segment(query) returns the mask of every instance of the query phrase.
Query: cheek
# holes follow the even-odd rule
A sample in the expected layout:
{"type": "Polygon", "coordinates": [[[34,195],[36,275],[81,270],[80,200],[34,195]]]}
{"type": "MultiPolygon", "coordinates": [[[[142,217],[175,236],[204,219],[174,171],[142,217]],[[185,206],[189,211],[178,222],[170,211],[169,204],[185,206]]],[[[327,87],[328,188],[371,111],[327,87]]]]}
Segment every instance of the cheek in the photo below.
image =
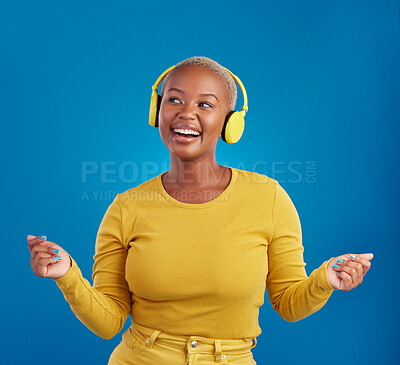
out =
{"type": "Polygon", "coordinates": [[[211,117],[206,120],[205,121],[207,128],[207,129],[211,131],[212,130],[219,135],[220,131],[221,132],[225,122],[225,114],[219,114],[221,115],[211,117]]]}
{"type": "Polygon", "coordinates": [[[159,133],[161,137],[164,142],[168,140],[171,137],[170,132],[171,134],[170,126],[174,118],[171,112],[168,108],[160,108],[159,115],[158,114],[159,133]]]}
{"type": "Polygon", "coordinates": [[[167,106],[161,104],[158,115],[159,123],[162,122],[167,121],[165,122],[170,122],[173,117],[174,114],[172,109],[167,106]]]}

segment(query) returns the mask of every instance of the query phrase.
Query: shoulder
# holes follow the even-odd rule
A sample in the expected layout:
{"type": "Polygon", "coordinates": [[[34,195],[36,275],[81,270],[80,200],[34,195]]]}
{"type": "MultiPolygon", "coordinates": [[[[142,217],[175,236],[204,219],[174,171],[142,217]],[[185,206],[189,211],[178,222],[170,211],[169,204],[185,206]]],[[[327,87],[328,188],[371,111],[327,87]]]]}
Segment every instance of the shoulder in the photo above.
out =
{"type": "Polygon", "coordinates": [[[136,186],[137,187],[130,188],[118,194],[116,198],[120,203],[120,204],[131,203],[136,201],[153,200],[158,193],[157,182],[158,176],[150,179],[136,186]]]}
{"type": "Polygon", "coordinates": [[[235,172],[234,174],[235,178],[234,184],[235,186],[235,191],[240,195],[242,200],[245,200],[249,203],[262,206],[268,205],[268,206],[272,205],[275,199],[278,183],[278,181],[265,174],[236,168],[234,168],[235,172]]]}
{"type": "Polygon", "coordinates": [[[269,188],[276,189],[276,185],[278,184],[278,181],[268,176],[268,175],[236,168],[231,168],[235,171],[236,179],[235,183],[241,185],[246,184],[263,185],[269,188]]]}

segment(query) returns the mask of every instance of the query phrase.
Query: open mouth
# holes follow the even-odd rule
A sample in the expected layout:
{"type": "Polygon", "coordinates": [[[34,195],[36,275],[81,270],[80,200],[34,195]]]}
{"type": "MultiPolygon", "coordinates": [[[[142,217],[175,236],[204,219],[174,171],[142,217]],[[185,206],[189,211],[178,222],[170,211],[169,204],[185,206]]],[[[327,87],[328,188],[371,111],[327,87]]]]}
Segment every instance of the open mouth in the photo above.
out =
{"type": "Polygon", "coordinates": [[[199,137],[201,135],[199,134],[200,135],[189,134],[191,133],[187,134],[175,131],[172,132],[175,134],[175,135],[184,137],[189,138],[199,137]]]}
{"type": "Polygon", "coordinates": [[[173,135],[176,137],[177,137],[178,141],[186,141],[184,140],[190,141],[195,140],[200,138],[201,134],[201,133],[197,135],[190,133],[179,132],[174,130],[172,130],[173,135]]]}

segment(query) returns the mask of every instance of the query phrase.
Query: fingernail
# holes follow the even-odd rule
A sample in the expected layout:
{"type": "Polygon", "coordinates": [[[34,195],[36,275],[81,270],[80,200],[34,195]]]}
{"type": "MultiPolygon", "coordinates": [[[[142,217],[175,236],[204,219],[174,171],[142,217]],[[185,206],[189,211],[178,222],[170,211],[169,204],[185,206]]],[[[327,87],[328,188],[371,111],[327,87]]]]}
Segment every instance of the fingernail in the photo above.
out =
{"type": "Polygon", "coordinates": [[[337,259],[337,262],[342,263],[343,261],[343,259],[337,259]]]}
{"type": "Polygon", "coordinates": [[[353,254],[349,256],[352,258],[355,259],[356,257],[357,256],[353,254]]]}
{"type": "Polygon", "coordinates": [[[333,267],[336,268],[340,265],[334,264],[333,267]]]}
{"type": "Polygon", "coordinates": [[[39,237],[43,240],[47,237],[43,235],[44,236],[39,237]]]}
{"type": "Polygon", "coordinates": [[[340,271],[338,271],[337,274],[338,276],[340,273],[340,271]]]}
{"type": "Polygon", "coordinates": [[[56,257],[54,257],[53,260],[58,261],[58,258],[56,257]]]}
{"type": "Polygon", "coordinates": [[[59,251],[59,249],[53,249],[53,252],[58,253],[59,251]]]}
{"type": "Polygon", "coordinates": [[[56,259],[61,260],[63,258],[61,256],[57,256],[56,259]]]}

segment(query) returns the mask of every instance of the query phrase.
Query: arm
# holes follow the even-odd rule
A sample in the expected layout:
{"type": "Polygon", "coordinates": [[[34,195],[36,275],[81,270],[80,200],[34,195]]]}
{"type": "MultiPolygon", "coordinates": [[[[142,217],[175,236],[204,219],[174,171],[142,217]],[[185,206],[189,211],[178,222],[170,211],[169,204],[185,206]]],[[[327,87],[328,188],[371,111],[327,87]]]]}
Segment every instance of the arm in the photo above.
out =
{"type": "Polygon", "coordinates": [[[71,267],[64,276],[54,279],[77,318],[93,332],[103,338],[108,339],[121,331],[131,309],[131,294],[125,278],[125,264],[128,251],[123,242],[121,222],[121,210],[117,195],[105,213],[97,234],[94,259],[93,274],[93,287],[83,276],[75,261],[71,257],[71,267]]]}
{"type": "Polygon", "coordinates": [[[278,312],[281,317],[287,321],[294,322],[304,318],[322,308],[329,298],[334,289],[328,281],[326,267],[330,260],[325,261],[320,267],[316,269],[307,277],[303,255],[304,248],[302,244],[302,236],[300,220],[295,207],[288,194],[277,181],[276,186],[276,192],[273,210],[273,232],[271,240],[268,246],[268,261],[269,269],[266,283],[270,301],[274,310],[278,312]]]}

